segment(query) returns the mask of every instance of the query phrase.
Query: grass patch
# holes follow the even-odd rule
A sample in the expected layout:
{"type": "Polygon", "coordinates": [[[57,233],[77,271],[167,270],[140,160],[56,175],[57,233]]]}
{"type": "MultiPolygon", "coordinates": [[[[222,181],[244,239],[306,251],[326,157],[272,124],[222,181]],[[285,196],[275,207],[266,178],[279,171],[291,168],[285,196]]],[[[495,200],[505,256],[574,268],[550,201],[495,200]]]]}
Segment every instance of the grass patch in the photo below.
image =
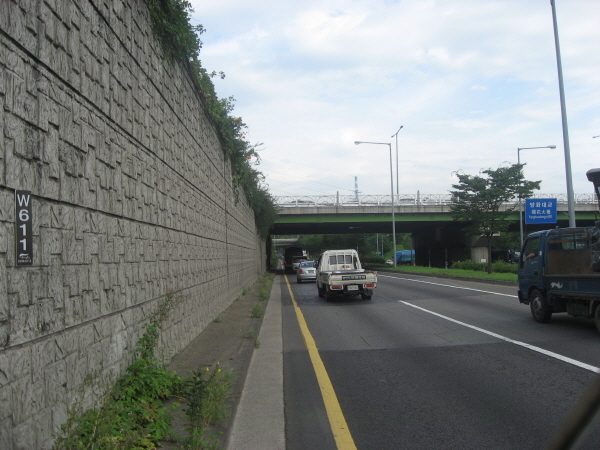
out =
{"type": "MultiPolygon", "coordinates": [[[[398,266],[396,270],[402,272],[407,272],[419,274],[428,274],[466,278],[473,278],[489,280],[507,281],[518,282],[517,274],[513,273],[495,273],[489,274],[485,272],[473,270],[436,268],[432,268],[421,266],[398,266]]],[[[394,270],[392,266],[380,266],[381,268],[385,267],[386,270],[394,270]]]]}

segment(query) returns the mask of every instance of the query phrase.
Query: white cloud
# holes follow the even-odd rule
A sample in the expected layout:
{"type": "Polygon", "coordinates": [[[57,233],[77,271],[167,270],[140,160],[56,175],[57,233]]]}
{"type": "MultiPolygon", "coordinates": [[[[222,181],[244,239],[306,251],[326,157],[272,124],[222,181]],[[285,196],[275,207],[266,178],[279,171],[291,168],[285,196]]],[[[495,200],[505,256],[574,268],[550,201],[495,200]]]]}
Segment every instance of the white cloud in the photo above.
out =
{"type": "MultiPolygon", "coordinates": [[[[226,80],[214,80],[220,97],[236,97],[236,112],[249,126],[250,142],[264,142],[261,166],[273,195],[352,193],[355,175],[364,194],[389,193],[389,148],[382,145],[353,145],[354,140],[390,142],[395,156],[395,140],[391,138],[400,125],[405,125],[398,137],[401,192],[443,193],[451,189],[453,171],[461,169],[469,173],[517,160],[517,147],[557,145],[551,156],[534,151],[524,155],[526,177],[543,180],[542,190],[549,193],[566,192],[560,109],[551,8],[547,0],[489,0],[404,0],[395,2],[363,0],[284,2],[272,0],[243,1],[239,0],[205,1],[194,0],[194,22],[204,25],[202,63],[208,70],[225,71],[226,80]]],[[[590,139],[600,133],[600,80],[596,75],[600,62],[600,28],[596,25],[600,4],[597,0],[556,0],[569,123],[575,192],[589,192],[592,186],[585,178],[585,170],[600,166],[600,139],[590,139]]]]}

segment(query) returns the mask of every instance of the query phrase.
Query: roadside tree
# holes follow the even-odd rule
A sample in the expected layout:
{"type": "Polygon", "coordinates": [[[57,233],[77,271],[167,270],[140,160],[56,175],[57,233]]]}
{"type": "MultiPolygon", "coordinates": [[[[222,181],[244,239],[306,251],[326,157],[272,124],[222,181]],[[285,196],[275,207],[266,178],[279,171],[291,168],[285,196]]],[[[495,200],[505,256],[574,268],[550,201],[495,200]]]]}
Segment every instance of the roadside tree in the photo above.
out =
{"type": "Polygon", "coordinates": [[[464,223],[466,232],[486,238],[488,254],[488,273],[492,273],[492,238],[495,234],[505,231],[510,223],[507,219],[518,207],[518,199],[530,197],[534,190],[539,190],[541,181],[528,181],[524,179],[523,172],[524,164],[514,164],[509,166],[483,170],[477,175],[472,176],[461,172],[456,172],[459,182],[452,185],[453,202],[450,209],[453,219],[464,223]]]}

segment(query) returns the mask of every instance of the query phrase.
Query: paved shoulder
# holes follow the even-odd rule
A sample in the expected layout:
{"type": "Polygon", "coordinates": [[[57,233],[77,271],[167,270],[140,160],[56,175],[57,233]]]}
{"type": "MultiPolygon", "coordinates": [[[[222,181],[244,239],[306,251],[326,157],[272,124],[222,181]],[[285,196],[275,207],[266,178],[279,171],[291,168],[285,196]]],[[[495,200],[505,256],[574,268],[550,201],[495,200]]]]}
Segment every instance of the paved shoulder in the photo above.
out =
{"type": "Polygon", "coordinates": [[[281,308],[281,287],[277,280],[273,285],[263,321],[259,337],[260,346],[253,354],[245,384],[235,416],[232,430],[226,448],[230,450],[285,450],[285,430],[283,395],[283,354],[281,308]]]}

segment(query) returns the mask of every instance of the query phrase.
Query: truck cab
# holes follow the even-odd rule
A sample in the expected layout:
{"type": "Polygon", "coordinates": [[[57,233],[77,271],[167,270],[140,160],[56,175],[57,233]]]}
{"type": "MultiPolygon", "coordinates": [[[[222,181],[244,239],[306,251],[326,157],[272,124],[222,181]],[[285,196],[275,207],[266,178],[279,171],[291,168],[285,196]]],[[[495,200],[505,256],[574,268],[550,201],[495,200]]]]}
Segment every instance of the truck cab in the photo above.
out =
{"type": "Polygon", "coordinates": [[[519,272],[519,288],[518,295],[521,303],[529,304],[529,298],[531,293],[534,288],[543,288],[543,247],[547,231],[538,232],[530,234],[525,241],[522,249],[518,272],[519,272]]]}
{"type": "Polygon", "coordinates": [[[538,322],[545,323],[549,321],[553,313],[566,312],[570,315],[583,317],[594,318],[599,332],[600,330],[600,274],[595,270],[591,252],[598,239],[598,229],[594,227],[575,227],[573,228],[560,228],[533,233],[528,236],[523,245],[518,274],[519,285],[518,298],[521,303],[529,304],[533,318],[538,322]]]}

